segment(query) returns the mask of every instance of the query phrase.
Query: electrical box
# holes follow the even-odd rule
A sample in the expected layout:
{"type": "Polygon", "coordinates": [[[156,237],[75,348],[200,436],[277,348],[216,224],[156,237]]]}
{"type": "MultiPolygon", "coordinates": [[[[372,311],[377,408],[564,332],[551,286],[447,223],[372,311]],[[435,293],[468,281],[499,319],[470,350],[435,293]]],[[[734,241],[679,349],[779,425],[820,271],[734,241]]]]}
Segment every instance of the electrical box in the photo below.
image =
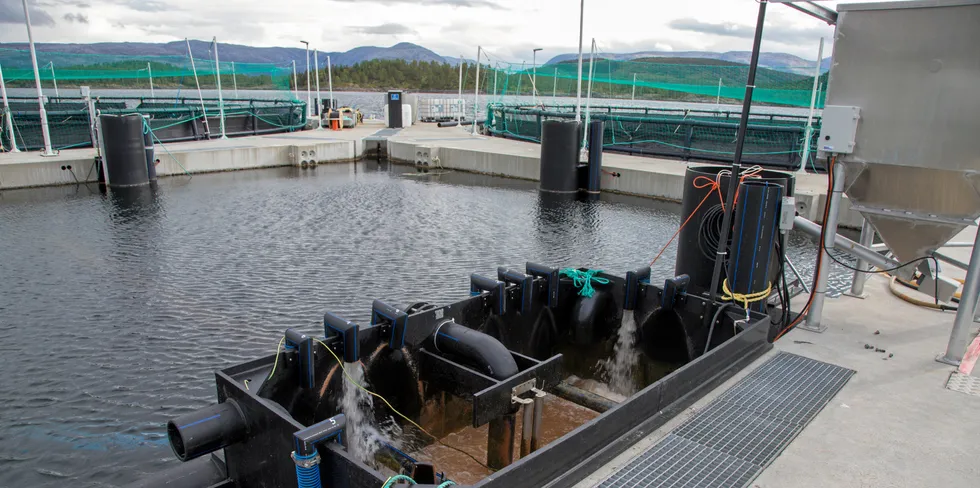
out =
{"type": "Polygon", "coordinates": [[[781,212],[779,222],[779,230],[784,233],[792,230],[796,214],[796,201],[794,197],[790,196],[783,196],[781,204],[781,212]]]}
{"type": "Polygon", "coordinates": [[[823,111],[818,146],[820,151],[827,153],[849,154],[854,151],[858,124],[860,117],[860,108],[855,106],[826,105],[823,111]]]}
{"type": "MultiPolygon", "coordinates": [[[[388,123],[387,128],[403,128],[403,105],[402,100],[403,96],[403,92],[399,90],[392,90],[387,92],[388,123]]],[[[410,117],[408,121],[410,125],[410,117]]]]}

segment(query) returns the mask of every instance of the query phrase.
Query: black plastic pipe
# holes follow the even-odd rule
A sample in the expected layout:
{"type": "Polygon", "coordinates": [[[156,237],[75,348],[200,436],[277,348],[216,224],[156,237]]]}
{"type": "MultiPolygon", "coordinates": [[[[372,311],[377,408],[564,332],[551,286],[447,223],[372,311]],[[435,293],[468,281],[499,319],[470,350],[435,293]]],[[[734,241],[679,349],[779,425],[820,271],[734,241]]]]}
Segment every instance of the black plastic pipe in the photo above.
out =
{"type": "Polygon", "coordinates": [[[476,367],[483,373],[497,380],[502,380],[512,377],[520,371],[512,355],[503,344],[491,336],[450,321],[444,323],[437,327],[432,339],[437,351],[455,356],[476,367]]]}
{"type": "Polygon", "coordinates": [[[618,405],[618,403],[594,393],[574,386],[564,382],[559,382],[554,388],[552,392],[557,396],[568,401],[600,413],[602,413],[618,405]]]}
{"type": "Polygon", "coordinates": [[[483,292],[487,292],[491,298],[497,300],[497,306],[496,315],[503,315],[506,310],[505,302],[506,302],[505,284],[504,282],[485,277],[474,273],[471,276],[471,284],[470,291],[472,296],[476,296],[483,292]]]}
{"type": "Polygon", "coordinates": [[[542,122],[541,133],[539,190],[544,191],[562,193],[574,193],[578,191],[578,182],[577,169],[579,156],[580,136],[579,122],[568,122],[560,120],[546,120],[542,122]]]}
{"type": "MultiPolygon", "coordinates": [[[[738,203],[735,213],[731,251],[727,269],[728,289],[734,293],[748,295],[765,291],[770,285],[771,266],[778,228],[783,187],[777,184],[763,181],[746,181],[739,186],[738,203]]],[[[749,304],[752,309],[764,311],[765,300],[749,304]]]]}
{"type": "Polygon", "coordinates": [[[107,179],[109,187],[120,187],[144,185],[149,183],[144,142],[143,125],[142,115],[134,114],[120,116],[100,114],[101,137],[103,142],[105,164],[107,171],[107,179]]]}
{"type": "Polygon", "coordinates": [[[229,399],[222,403],[203,408],[171,420],[167,423],[167,433],[170,444],[176,456],[182,461],[188,461],[236,443],[244,439],[247,434],[247,427],[243,414],[234,400],[229,399]]]}
{"type": "Polygon", "coordinates": [[[343,358],[346,363],[353,363],[359,360],[358,342],[359,326],[355,323],[330,312],[326,312],[324,316],[324,322],[325,336],[328,337],[338,336],[343,350],[343,358]]]}
{"type": "Polygon", "coordinates": [[[559,269],[549,267],[541,264],[530,262],[526,262],[526,268],[527,274],[545,279],[547,284],[548,308],[554,308],[558,305],[559,291],[559,269]]]}
{"type": "Polygon", "coordinates": [[[285,345],[287,348],[296,348],[299,362],[300,376],[300,385],[304,388],[313,388],[315,379],[315,363],[313,355],[313,340],[305,334],[290,328],[285,331],[285,345]]]}
{"type": "Polygon", "coordinates": [[[641,281],[648,284],[651,276],[651,268],[648,266],[638,270],[627,272],[626,279],[626,285],[623,310],[631,311],[636,308],[641,281]]]}
{"type": "Polygon", "coordinates": [[[601,120],[592,120],[589,125],[588,130],[588,139],[589,143],[588,154],[588,163],[587,178],[583,187],[588,193],[598,193],[601,189],[601,176],[604,130],[604,122],[601,120]]]}
{"type": "Polygon", "coordinates": [[[520,286],[521,298],[521,304],[520,313],[523,314],[530,310],[532,306],[533,277],[515,270],[510,270],[502,267],[498,267],[497,272],[498,280],[520,286]]]}
{"type": "Polygon", "coordinates": [[[144,122],[145,125],[143,137],[148,179],[149,181],[153,181],[157,180],[155,161],[154,146],[152,139],[153,135],[152,131],[148,129],[148,122],[144,122]]]}

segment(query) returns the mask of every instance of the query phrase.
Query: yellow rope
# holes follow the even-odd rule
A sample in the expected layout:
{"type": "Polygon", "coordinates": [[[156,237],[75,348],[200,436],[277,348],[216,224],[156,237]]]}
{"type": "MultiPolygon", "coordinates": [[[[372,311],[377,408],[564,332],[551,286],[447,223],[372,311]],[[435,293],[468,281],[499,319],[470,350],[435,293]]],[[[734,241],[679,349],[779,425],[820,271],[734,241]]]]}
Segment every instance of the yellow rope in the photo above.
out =
{"type": "Polygon", "coordinates": [[[731,292],[728,286],[727,279],[724,279],[722,285],[724,295],[720,298],[724,301],[730,301],[741,302],[747,311],[750,303],[762,301],[768,298],[772,290],[772,286],[771,282],[766,289],[758,292],[748,294],[736,293],[731,292]]]}
{"type": "Polygon", "coordinates": [[[274,366],[270,372],[269,376],[268,376],[267,380],[272,378],[276,370],[278,363],[281,349],[285,339],[284,335],[277,346],[276,357],[274,364],[274,366]]]}

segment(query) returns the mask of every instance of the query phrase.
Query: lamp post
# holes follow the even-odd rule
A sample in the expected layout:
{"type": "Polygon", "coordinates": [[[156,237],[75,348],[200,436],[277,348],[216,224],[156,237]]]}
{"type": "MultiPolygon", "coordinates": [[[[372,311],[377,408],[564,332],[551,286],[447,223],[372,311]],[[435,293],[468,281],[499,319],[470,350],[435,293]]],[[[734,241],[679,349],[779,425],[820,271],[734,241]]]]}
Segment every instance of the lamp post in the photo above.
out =
{"type": "Polygon", "coordinates": [[[322,130],[322,105],[320,91],[319,77],[318,54],[318,49],[314,48],[314,68],[315,72],[316,100],[316,108],[314,113],[319,116],[318,121],[317,128],[322,130]]]}
{"type": "Polygon", "coordinates": [[[532,78],[532,105],[536,105],[536,53],[544,49],[540,48],[536,48],[532,50],[532,69],[533,73],[532,78]]]}
{"type": "Polygon", "coordinates": [[[309,42],[300,40],[300,42],[304,44],[306,49],[306,76],[307,98],[307,117],[311,113],[310,108],[312,103],[312,99],[310,81],[310,65],[309,46],[309,42]]]}
{"type": "Polygon", "coordinates": [[[585,0],[581,0],[580,7],[580,24],[579,35],[578,68],[577,94],[576,101],[575,122],[581,122],[581,98],[582,78],[583,56],[582,52],[583,44],[584,9],[584,4],[585,0]]]}

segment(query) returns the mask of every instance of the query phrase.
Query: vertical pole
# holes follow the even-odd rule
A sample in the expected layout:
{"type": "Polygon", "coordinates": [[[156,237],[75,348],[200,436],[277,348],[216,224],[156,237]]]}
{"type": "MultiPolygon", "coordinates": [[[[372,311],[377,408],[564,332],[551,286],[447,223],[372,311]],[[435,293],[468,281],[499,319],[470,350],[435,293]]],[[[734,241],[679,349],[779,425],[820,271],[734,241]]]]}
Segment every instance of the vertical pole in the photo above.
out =
{"type": "Polygon", "coordinates": [[[55,92],[56,98],[60,98],[60,93],[58,89],[55,71],[54,68],[53,61],[49,63],[50,65],[50,69],[52,76],[53,85],[55,92]]]}
{"type": "Polygon", "coordinates": [[[585,0],[581,0],[580,5],[580,19],[579,40],[578,61],[577,68],[578,74],[575,119],[576,123],[581,121],[581,97],[582,79],[583,57],[582,51],[583,47],[584,6],[585,0]]]}
{"type": "Polygon", "coordinates": [[[722,78],[719,78],[718,83],[718,88],[716,98],[716,110],[720,110],[720,97],[723,84],[722,82],[722,78]]]}
{"type": "Polygon", "coordinates": [[[827,284],[832,261],[829,255],[830,250],[834,249],[837,231],[840,203],[844,185],[844,165],[838,162],[834,162],[831,169],[833,181],[832,194],[828,195],[830,208],[827,218],[823,224],[824,230],[824,241],[822,245],[823,249],[820,256],[820,267],[816,270],[817,276],[816,286],[813,292],[812,301],[804,324],[799,327],[814,332],[822,332],[827,329],[822,323],[822,310],[826,296],[827,284]]]}
{"type": "Polygon", "coordinates": [[[499,69],[496,66],[494,69],[494,75],[493,94],[495,98],[497,95],[497,77],[499,69]]]}
{"type": "Polygon", "coordinates": [[[29,16],[27,0],[23,0],[23,5],[29,41],[29,45],[34,73],[39,107],[39,115],[41,123],[42,133],[44,144],[44,148],[42,152],[42,156],[52,156],[55,154],[52,149],[47,114],[44,105],[44,99],[40,80],[39,71],[35,48],[33,40],[30,20],[29,16]]]}
{"type": "Polygon", "coordinates": [[[86,108],[88,113],[89,119],[90,138],[91,138],[93,146],[96,150],[97,154],[101,155],[99,143],[96,130],[96,112],[94,102],[91,97],[90,87],[84,86],[79,88],[86,104],[86,108]]]}
{"type": "Polygon", "coordinates": [[[711,285],[709,291],[709,301],[714,302],[717,298],[722,270],[725,265],[725,258],[728,252],[728,240],[731,229],[733,205],[738,186],[745,138],[750,112],[761,47],[767,0],[760,0],[758,14],[748,75],[746,84],[742,110],[736,138],[736,147],[732,165],[728,191],[725,204],[719,243],[713,268],[711,285]]]}
{"type": "Polygon", "coordinates": [[[233,79],[234,95],[237,100],[239,97],[237,85],[237,78],[235,62],[231,62],[232,73],[233,79]]]}
{"type": "Polygon", "coordinates": [[[556,98],[557,85],[558,75],[558,69],[556,66],[553,84],[553,102],[556,98]]]}
{"type": "Polygon", "coordinates": [[[210,130],[207,116],[206,107],[203,100],[203,96],[200,85],[192,52],[191,47],[187,38],[185,38],[191,63],[193,73],[197,90],[199,95],[199,99],[202,110],[202,119],[206,137],[210,140],[210,130]]]}
{"type": "Polygon", "coordinates": [[[821,72],[822,57],[824,46],[824,38],[820,37],[817,60],[814,75],[813,86],[811,96],[811,101],[805,129],[804,146],[801,158],[801,166],[799,170],[800,174],[806,174],[806,164],[809,158],[811,142],[813,134],[812,124],[817,96],[819,89],[819,80],[821,72]]]}
{"type": "Polygon", "coordinates": [[[147,61],[147,66],[149,82],[151,94],[151,98],[155,97],[152,75],[151,63],[147,61]]]}
{"type": "MultiPolygon", "coordinates": [[[[592,38],[592,45],[590,50],[589,73],[589,78],[586,102],[585,117],[585,126],[588,127],[590,120],[591,95],[593,83],[594,69],[594,56],[596,48],[595,38],[592,38]]],[[[584,154],[587,143],[587,130],[583,131],[582,153],[584,154]]]]}
{"type": "Polygon", "coordinates": [[[489,422],[488,433],[487,465],[492,469],[501,469],[509,465],[513,462],[514,447],[514,439],[516,432],[516,412],[512,412],[504,415],[489,422]]]}
{"type": "Polygon", "coordinates": [[[332,75],[331,60],[330,56],[327,56],[327,66],[328,82],[328,86],[329,106],[333,109],[334,101],[334,96],[332,86],[332,75]]]}
{"type": "Polygon", "coordinates": [[[532,105],[536,105],[536,52],[539,50],[534,48],[532,56],[532,105]]]}
{"type": "Polygon", "coordinates": [[[476,135],[477,122],[479,102],[479,77],[481,54],[482,47],[478,45],[478,51],[476,61],[475,87],[474,92],[475,96],[474,103],[474,115],[471,134],[476,135]]]}
{"type": "Polygon", "coordinates": [[[631,96],[631,101],[635,101],[636,81],[637,75],[635,72],[633,75],[632,93],[631,96]]]}
{"type": "Polygon", "coordinates": [[[319,81],[318,52],[318,48],[314,48],[314,68],[315,76],[316,98],[316,109],[313,113],[320,115],[318,124],[317,128],[322,130],[322,105],[320,88],[319,81]]]}
{"type": "Polygon", "coordinates": [[[461,54],[459,65],[459,76],[458,97],[457,102],[460,106],[459,107],[457,118],[457,122],[461,124],[463,112],[465,104],[462,100],[463,67],[464,62],[461,54]]]}
{"type": "Polygon", "coordinates": [[[214,36],[213,41],[215,59],[216,77],[219,105],[219,115],[221,139],[227,139],[225,128],[225,116],[223,104],[223,98],[220,74],[220,63],[218,55],[218,44],[214,36]]]}
{"type": "Polygon", "coordinates": [[[305,44],[306,48],[306,71],[307,105],[307,118],[312,113],[310,109],[312,102],[310,76],[310,62],[309,47],[309,43],[305,41],[300,41],[305,44]]]}
{"type": "Polygon", "coordinates": [[[2,70],[0,66],[0,95],[2,95],[2,101],[4,110],[5,124],[7,127],[10,144],[10,152],[20,152],[16,145],[15,134],[11,112],[9,106],[2,70]]]}
{"type": "MultiPolygon", "coordinates": [[[[864,289],[865,283],[869,273],[859,271],[855,271],[852,279],[852,283],[849,295],[854,297],[865,298],[864,289]]],[[[875,230],[869,221],[865,218],[862,227],[860,238],[860,244],[868,248],[872,246],[875,234],[875,230]]],[[[866,272],[868,268],[868,262],[859,258],[856,263],[855,268],[859,269],[866,272]]]]}
{"type": "Polygon", "coordinates": [[[969,337],[980,292],[980,232],[978,232],[973,248],[957,312],[945,354],[937,360],[941,362],[956,365],[961,362],[971,341],[969,337]]]}
{"type": "Polygon", "coordinates": [[[295,100],[299,100],[298,91],[298,83],[296,67],[295,60],[292,60],[293,80],[293,88],[294,86],[293,95],[295,100]]]}

